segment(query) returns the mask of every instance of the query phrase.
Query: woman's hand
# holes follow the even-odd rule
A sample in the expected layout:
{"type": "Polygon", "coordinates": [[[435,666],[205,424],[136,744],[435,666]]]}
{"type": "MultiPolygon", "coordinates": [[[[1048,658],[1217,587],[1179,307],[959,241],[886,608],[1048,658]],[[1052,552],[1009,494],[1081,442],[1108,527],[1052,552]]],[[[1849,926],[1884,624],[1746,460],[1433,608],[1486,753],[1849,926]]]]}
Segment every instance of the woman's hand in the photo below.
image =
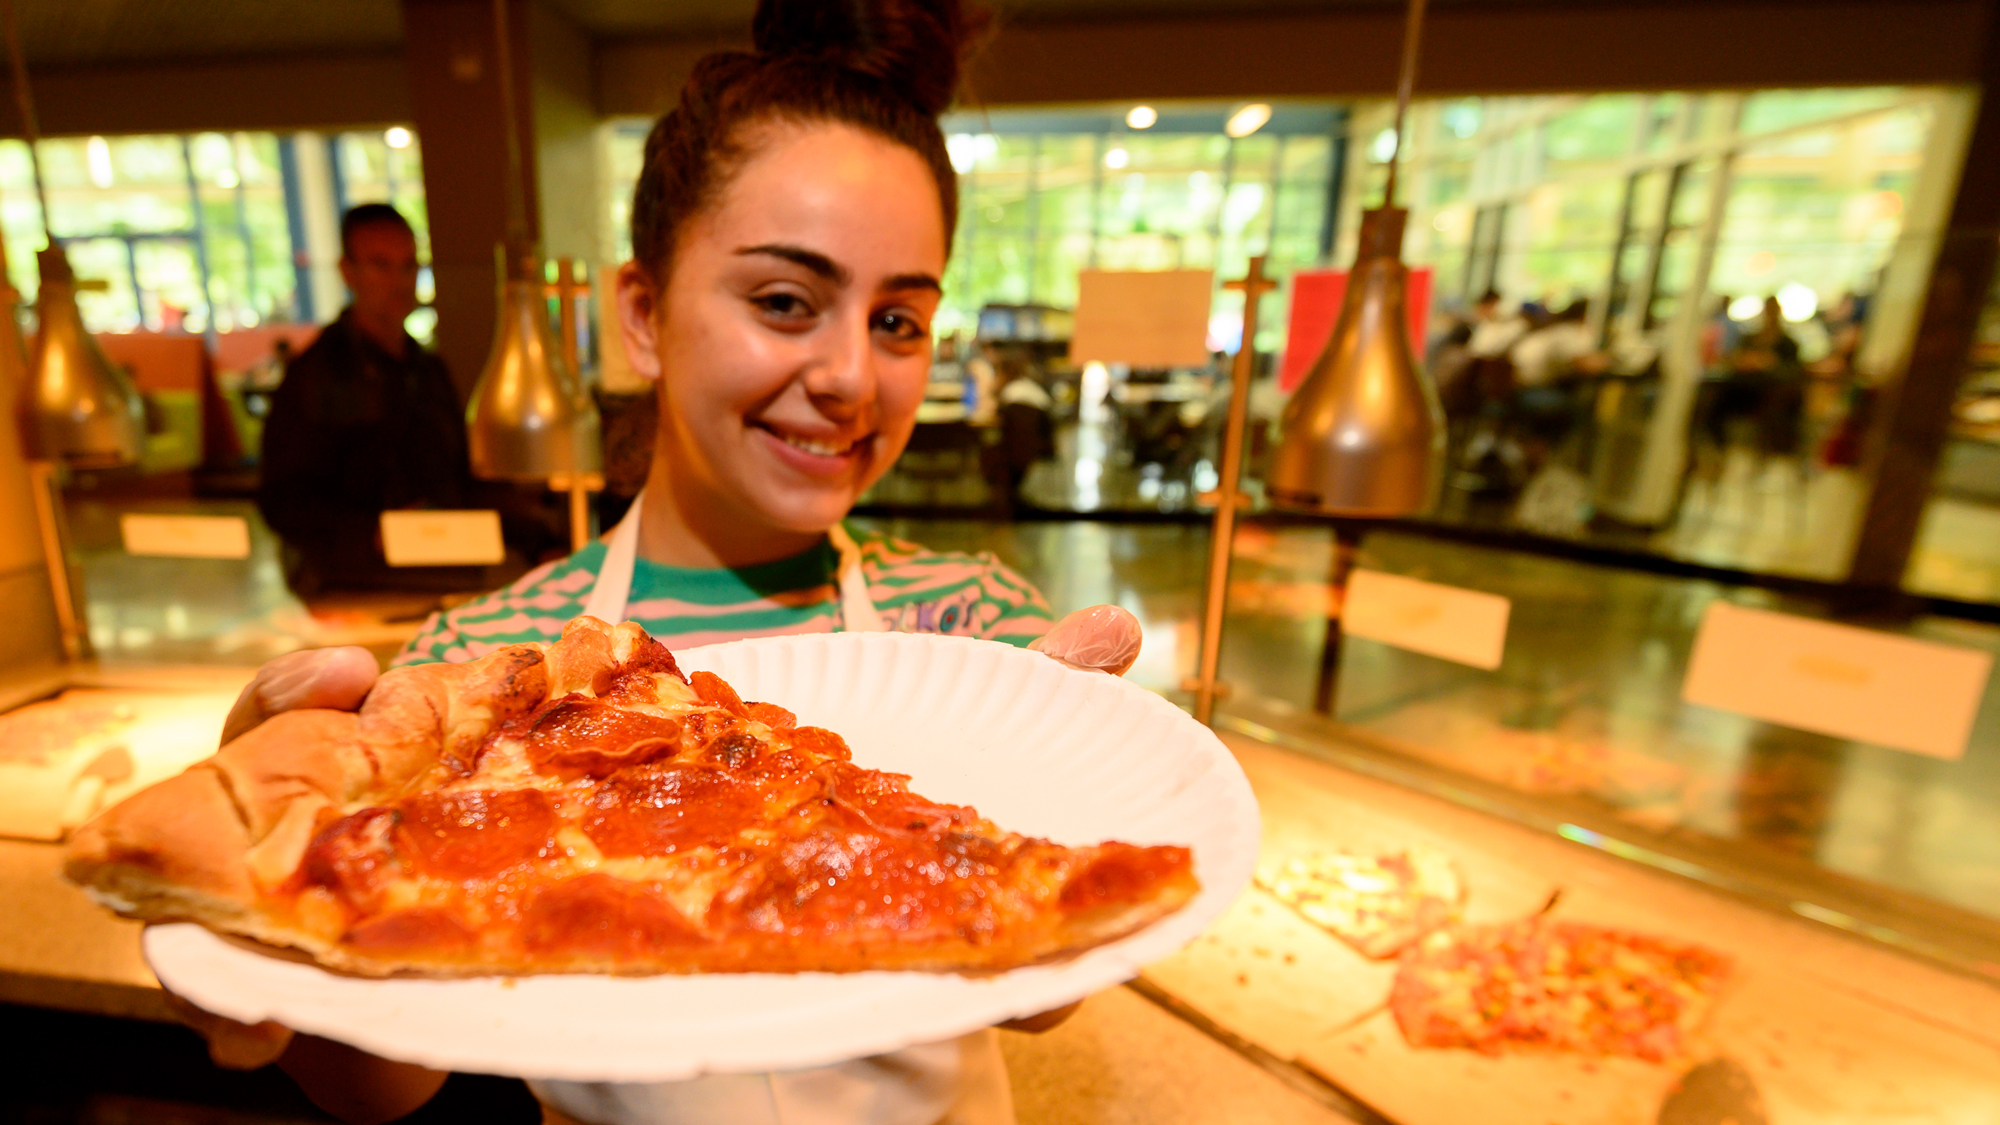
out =
{"type": "Polygon", "coordinates": [[[321,708],[356,711],[380,675],[376,660],[366,649],[354,646],[293,652],[264,663],[238,697],[226,719],[221,738],[224,745],[277,713],[296,709],[321,708]]]}
{"type": "MultiPolygon", "coordinates": [[[[220,741],[225,745],[277,713],[303,708],[357,709],[380,674],[374,657],[361,647],[303,650],[278,657],[261,666],[234,703],[226,719],[220,741]]],[[[208,1012],[168,992],[168,1001],[181,1021],[202,1036],[207,1043],[212,1061],[221,1068],[244,1070],[257,1069],[277,1061],[292,1043],[293,1031],[271,1021],[249,1026],[208,1012]]]]}
{"type": "MultiPolygon", "coordinates": [[[[1132,613],[1114,605],[1100,605],[1073,612],[1056,623],[1047,634],[1027,646],[1073,668],[1122,676],[1138,658],[1143,638],[1140,623],[1132,613]]],[[[1035,1033],[1047,1031],[1067,1020],[1080,1007],[1080,1001],[1063,1007],[1001,1023],[1003,1029],[1035,1033]]]]}
{"type": "Polygon", "coordinates": [[[192,1004],[171,992],[165,992],[166,998],[175,1015],[182,1023],[202,1036],[207,1045],[211,1061],[220,1068],[235,1070],[254,1070],[278,1061],[292,1043],[295,1033],[272,1020],[249,1026],[214,1014],[192,1004]]]}
{"type": "MultiPolygon", "coordinates": [[[[311,1100],[339,1119],[359,1125],[390,1121],[406,1115],[430,1100],[448,1076],[444,1072],[381,1059],[331,1041],[303,1035],[270,1020],[250,1026],[210,1013],[168,992],[167,997],[178,1018],[205,1039],[213,1063],[226,1069],[251,1070],[275,1063],[297,1082],[311,1100]]],[[[367,650],[353,646],[292,652],[264,664],[236,700],[225,722],[221,740],[225,744],[280,712],[311,708],[357,710],[380,675],[376,660],[367,650]]]]}
{"type": "Polygon", "coordinates": [[[1074,668],[1122,675],[1137,660],[1143,639],[1140,623],[1134,615],[1118,606],[1099,605],[1071,613],[1056,623],[1049,632],[1027,646],[1074,668]]]}

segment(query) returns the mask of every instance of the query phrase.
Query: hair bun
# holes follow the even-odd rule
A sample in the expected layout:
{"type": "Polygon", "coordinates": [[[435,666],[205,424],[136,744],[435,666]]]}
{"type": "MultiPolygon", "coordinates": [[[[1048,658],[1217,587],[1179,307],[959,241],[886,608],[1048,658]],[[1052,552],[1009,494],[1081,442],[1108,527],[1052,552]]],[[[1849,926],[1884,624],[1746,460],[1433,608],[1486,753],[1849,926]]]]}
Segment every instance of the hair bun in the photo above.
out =
{"type": "Polygon", "coordinates": [[[819,58],[881,80],[926,113],[935,116],[949,107],[956,92],[962,63],[972,39],[985,21],[958,0],[760,0],[751,28],[756,49],[768,55],[819,58]]]}

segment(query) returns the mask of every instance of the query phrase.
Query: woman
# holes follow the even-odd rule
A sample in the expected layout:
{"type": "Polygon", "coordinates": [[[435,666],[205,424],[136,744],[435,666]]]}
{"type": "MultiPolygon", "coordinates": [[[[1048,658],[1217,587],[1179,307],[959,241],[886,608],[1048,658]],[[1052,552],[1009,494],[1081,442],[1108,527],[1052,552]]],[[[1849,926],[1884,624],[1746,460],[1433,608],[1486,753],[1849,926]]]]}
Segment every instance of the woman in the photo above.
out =
{"type": "MultiPolygon", "coordinates": [[[[633,210],[634,260],[621,269],[617,296],[624,346],[636,372],[659,382],[660,422],[646,487],[627,518],[603,541],[432,621],[396,661],[467,660],[507,643],[554,639],[576,613],[637,621],[672,647],[758,636],[837,630],[939,631],[1029,645],[1075,666],[1122,673],[1138,653],[1138,623],[1113,606],[1084,611],[1054,625],[1038,592],[989,556],[944,555],[880,537],[851,538],[839,521],[896,458],[910,434],[931,363],[930,332],[956,215],[956,185],[936,116],[950,101],[973,22],[953,0],[882,0],[844,5],[814,0],[764,0],[753,23],[756,52],[709,55],[649,138],[633,210]]],[[[991,1031],[832,1067],[775,1075],[726,1076],[655,1086],[535,1082],[551,1122],[818,1122],[999,1123],[1013,1119],[1003,1069],[991,1031]]],[[[350,1121],[387,1121],[429,1101],[445,1076],[269,1026],[247,1028],[190,1012],[225,1066],[279,1061],[318,1102],[350,1121]]],[[[372,659],[354,649],[299,653],[267,665],[237,704],[225,737],[289,707],[356,707],[376,677],[372,659]]],[[[1022,1022],[1037,1031],[1066,1013],[1022,1022]]]]}

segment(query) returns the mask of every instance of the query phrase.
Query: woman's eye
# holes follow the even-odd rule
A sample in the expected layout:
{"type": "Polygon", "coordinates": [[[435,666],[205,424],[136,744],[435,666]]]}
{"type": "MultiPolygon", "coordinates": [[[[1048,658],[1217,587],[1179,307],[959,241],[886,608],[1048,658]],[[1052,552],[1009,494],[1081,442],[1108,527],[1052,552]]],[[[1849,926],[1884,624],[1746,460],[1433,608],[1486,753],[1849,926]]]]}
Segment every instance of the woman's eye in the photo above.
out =
{"type": "Polygon", "coordinates": [[[780,318],[793,319],[809,316],[812,310],[808,303],[801,297],[795,294],[782,292],[762,295],[753,298],[753,304],[766,313],[780,318]]]}
{"type": "Polygon", "coordinates": [[[922,338],[927,334],[927,330],[914,316],[897,312],[888,312],[877,315],[875,328],[900,341],[914,341],[922,338]]]}

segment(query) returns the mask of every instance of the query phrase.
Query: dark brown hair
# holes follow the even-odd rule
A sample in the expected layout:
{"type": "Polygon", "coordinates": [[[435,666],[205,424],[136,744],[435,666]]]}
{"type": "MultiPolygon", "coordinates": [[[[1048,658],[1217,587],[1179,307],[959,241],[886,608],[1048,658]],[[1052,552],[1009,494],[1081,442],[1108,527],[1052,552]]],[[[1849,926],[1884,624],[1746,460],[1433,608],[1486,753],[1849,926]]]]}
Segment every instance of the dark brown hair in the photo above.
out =
{"type": "Polygon", "coordinates": [[[395,226],[414,237],[414,232],[406,217],[390,204],[376,202],[357,205],[348,209],[342,217],[340,228],[342,255],[344,259],[352,259],[352,242],[354,234],[361,229],[376,226],[395,226]]]}
{"type": "Polygon", "coordinates": [[[754,52],[715,52],[697,63],[674,109],[659,119],[648,136],[632,209],[633,256],[657,285],[664,284],[670,272],[675,241],[684,225],[707,206],[751,153],[747,135],[754,126],[774,121],[833,122],[859,127],[910,149],[926,162],[936,180],[948,249],[957,215],[956,179],[937,120],[956,92],[961,63],[984,18],[955,0],[761,0],[752,24],[754,52]]]}

